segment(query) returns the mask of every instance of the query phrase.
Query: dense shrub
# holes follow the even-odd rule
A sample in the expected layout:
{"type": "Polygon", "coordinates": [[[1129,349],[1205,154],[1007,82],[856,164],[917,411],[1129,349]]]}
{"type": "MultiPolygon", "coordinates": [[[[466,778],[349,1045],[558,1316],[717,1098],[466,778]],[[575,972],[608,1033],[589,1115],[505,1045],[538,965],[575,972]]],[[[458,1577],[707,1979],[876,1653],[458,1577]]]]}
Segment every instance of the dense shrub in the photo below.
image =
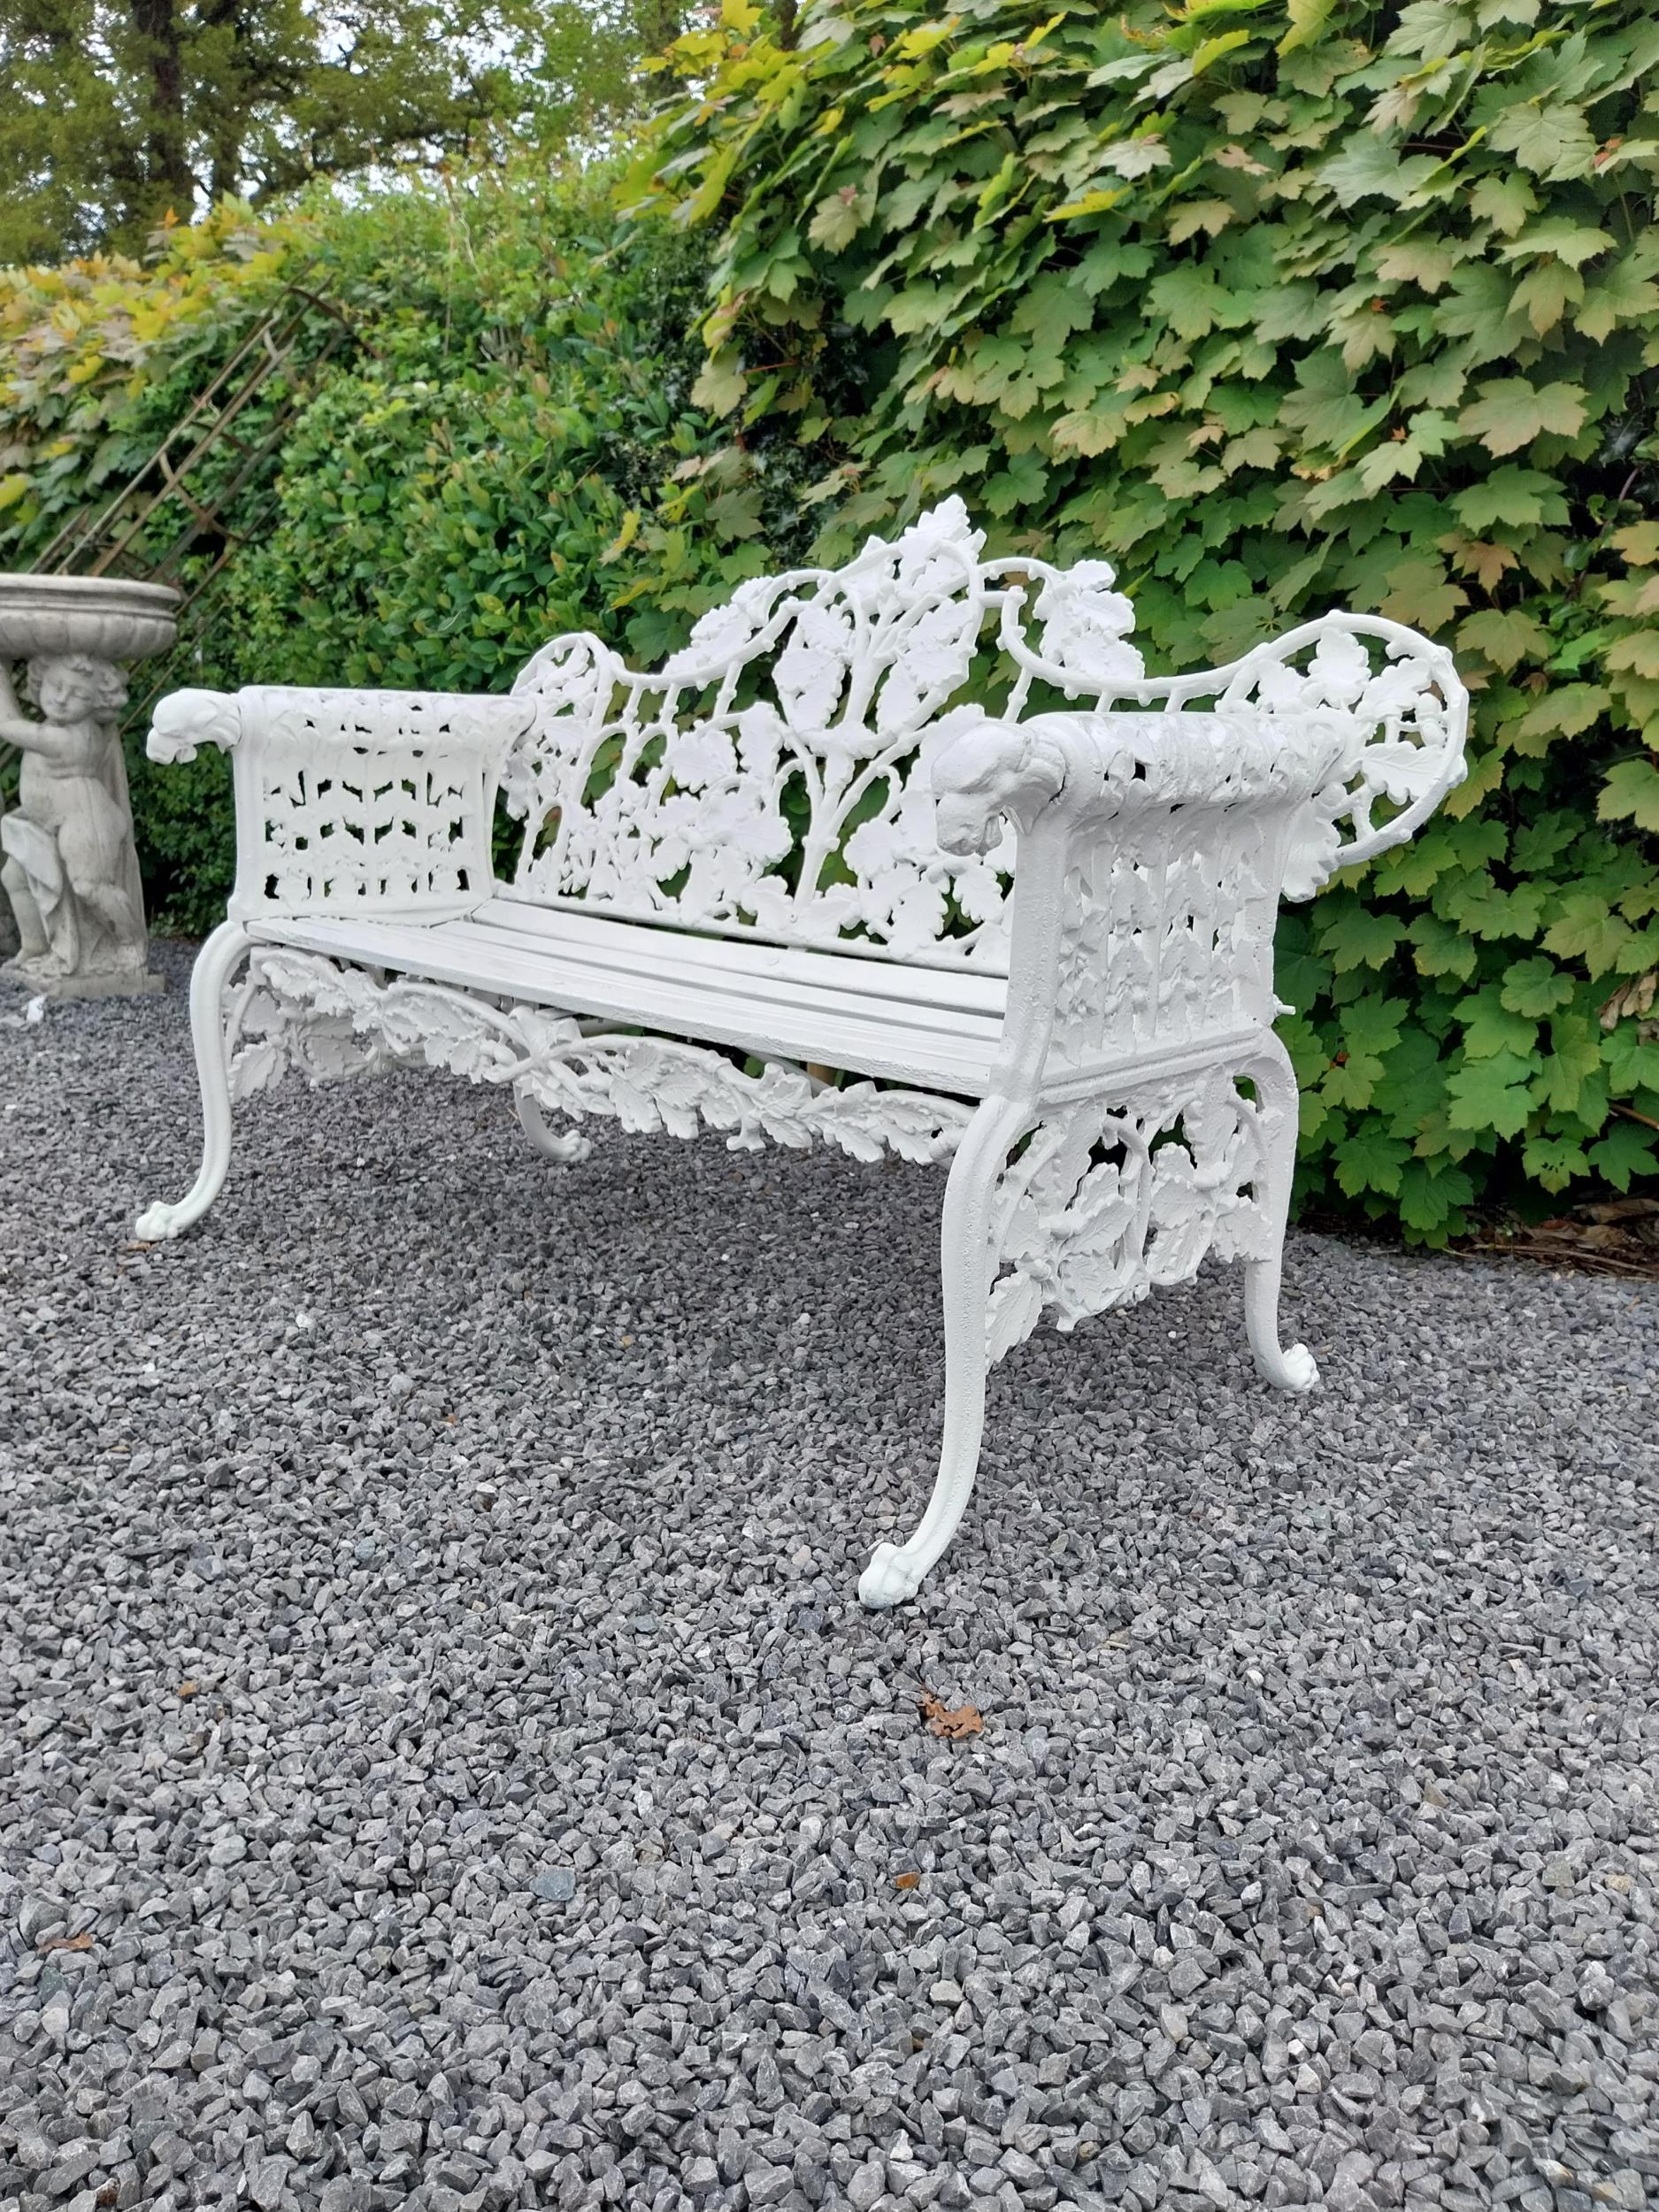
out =
{"type": "Polygon", "coordinates": [[[1659,482],[1653,435],[1659,275],[1659,31],[1644,0],[1426,0],[1389,10],[1339,0],[959,1],[951,12],[887,0],[816,0],[787,50],[746,0],[726,0],[719,27],[682,39],[672,58],[693,85],[667,111],[632,191],[716,237],[718,258],[701,397],[743,426],[786,424],[818,462],[826,556],[953,488],[993,526],[999,550],[1110,554],[1136,601],[1150,659],[1166,667],[1235,655],[1272,628],[1338,602],[1385,612],[1452,641],[1478,698],[1472,775],[1428,833],[1286,922],[1279,988],[1302,1010],[1285,1028],[1302,1079],[1308,1178],[1434,1240],[1459,1228],[1471,1200],[1652,1174],[1659,1119],[1659,1026],[1648,1019],[1659,961],[1659,482]]]}
{"type": "MultiPolygon", "coordinates": [[[[411,185],[342,204],[323,196],[270,226],[234,209],[173,241],[154,267],[112,260],[0,278],[0,565],[26,567],[61,523],[140,464],[291,279],[317,298],[292,367],[308,396],[265,472],[242,485],[223,511],[235,545],[210,605],[151,684],[340,681],[484,689],[503,687],[533,649],[563,627],[595,626],[642,656],[668,649],[710,603],[811,534],[791,491],[809,465],[783,434],[778,465],[731,450],[689,398],[702,356],[694,333],[707,270],[702,243],[663,225],[617,232],[605,175],[550,179],[526,168],[441,187],[411,185]],[[311,378],[331,315],[350,322],[350,348],[311,378]]],[[[227,767],[215,756],[158,773],[143,762],[137,721],[129,745],[140,851],[152,907],[166,923],[200,931],[220,913],[234,861],[227,767]]],[[[277,381],[247,419],[254,439],[286,388],[277,381]]],[[[150,534],[159,546],[180,518],[170,502],[150,534]]],[[[218,554],[212,543],[190,565],[198,574],[218,554]]]]}

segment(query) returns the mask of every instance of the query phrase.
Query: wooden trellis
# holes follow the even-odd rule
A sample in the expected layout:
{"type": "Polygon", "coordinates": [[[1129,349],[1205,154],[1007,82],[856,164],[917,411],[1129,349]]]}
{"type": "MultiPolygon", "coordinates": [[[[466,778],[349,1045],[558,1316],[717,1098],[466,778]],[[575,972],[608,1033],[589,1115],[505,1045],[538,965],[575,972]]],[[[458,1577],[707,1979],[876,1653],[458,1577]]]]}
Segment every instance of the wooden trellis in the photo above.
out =
{"type": "Polygon", "coordinates": [[[177,583],[187,556],[206,544],[219,543],[213,564],[186,588],[186,611],[210,588],[235,549],[263,523],[274,503],[274,492],[239,532],[227,519],[235,500],[275,452],[309,395],[310,382],[328,359],[354,338],[349,324],[334,305],[297,283],[289,283],[280,303],[247,337],[137,470],[101,506],[83,509],[69,519],[45,549],[37,565],[45,572],[96,576],[112,572],[155,582],[177,583]],[[321,345],[302,361],[306,376],[291,383],[285,402],[257,440],[243,438],[237,425],[273,377],[299,361],[301,334],[309,318],[320,311],[330,326],[321,345]],[[205,460],[227,448],[238,457],[234,472],[208,501],[200,495],[199,478],[205,460]],[[147,543],[147,528],[169,499],[182,503],[186,517],[159,553],[147,543]]]}

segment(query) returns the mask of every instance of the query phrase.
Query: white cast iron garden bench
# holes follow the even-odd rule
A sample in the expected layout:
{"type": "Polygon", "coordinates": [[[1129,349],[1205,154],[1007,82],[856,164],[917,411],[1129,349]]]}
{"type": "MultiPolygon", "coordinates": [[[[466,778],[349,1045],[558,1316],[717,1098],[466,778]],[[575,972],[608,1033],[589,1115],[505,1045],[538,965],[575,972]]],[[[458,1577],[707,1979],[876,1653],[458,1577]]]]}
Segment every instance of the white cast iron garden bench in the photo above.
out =
{"type": "Polygon", "coordinates": [[[987,1369],[1050,1311],[1061,1328],[1193,1276],[1207,1250],[1243,1262],[1248,1343],[1267,1380],[1302,1392],[1317,1379],[1308,1350],[1278,1338],[1279,1277],[1297,1129],[1297,1087],[1273,1023],[1272,937],[1280,894],[1305,899],[1335,870],[1409,837],[1462,774],[1467,699],[1447,652],[1393,622],[1332,613],[1211,673],[1148,680],[1109,566],[993,559],[955,499],[841,567],[745,582],[655,674],[637,674],[594,636],[565,635],[538,652],[506,697],[278,687],[173,694],[156,710],[150,757],[179,761],[209,741],[232,753],[239,841],[234,895],[196,965],[190,1008],[206,1129],[202,1169],[187,1197],[140,1217],[141,1239],[176,1236],[207,1210],[227,1172],[232,1105],[296,1065],[314,1080],[416,1062],[510,1088],[532,1142],[556,1162],[580,1157],[586,1142],[548,1124],[601,1113],[633,1129],[727,1129],[734,1147],[828,1140],[857,1156],[950,1162],[941,1232],[947,1390],[938,1480],[915,1534],[877,1550],[859,1585],[872,1607],[912,1595],[962,1518],[979,1454],[987,1369]],[[490,856],[497,792],[525,830],[511,881],[496,881],[490,856]]]}

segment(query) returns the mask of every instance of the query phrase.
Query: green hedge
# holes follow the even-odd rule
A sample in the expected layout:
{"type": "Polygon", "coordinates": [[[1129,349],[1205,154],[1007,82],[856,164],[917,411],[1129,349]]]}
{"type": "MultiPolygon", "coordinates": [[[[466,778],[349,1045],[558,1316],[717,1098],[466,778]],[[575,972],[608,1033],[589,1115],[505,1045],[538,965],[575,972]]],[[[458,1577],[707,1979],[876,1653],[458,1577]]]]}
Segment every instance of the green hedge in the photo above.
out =
{"type": "MultiPolygon", "coordinates": [[[[145,683],[345,682],[488,690],[504,687],[534,649],[563,627],[590,626],[643,657],[670,649],[704,609],[779,557],[803,551],[814,526],[795,495],[810,464],[782,433],[738,454],[689,396],[702,358],[695,334],[707,263],[701,242],[666,225],[618,229],[607,173],[549,178],[528,164],[447,186],[409,183],[344,205],[323,197],[272,223],[232,207],[173,241],[155,265],[106,259],[59,271],[0,273],[0,566],[27,567],[61,524],[138,465],[293,279],[318,297],[292,370],[309,396],[266,471],[243,486],[224,510],[237,545],[197,623],[145,683]],[[352,326],[348,350],[311,373],[335,314],[352,326]]],[[[150,769],[137,726],[128,734],[135,818],[149,900],[163,926],[203,932],[221,914],[234,858],[227,767],[211,754],[186,768],[150,769]]],[[[257,433],[284,396],[276,383],[246,419],[257,433]]],[[[169,502],[150,534],[159,547],[181,515],[169,502]]]]}
{"type": "Polygon", "coordinates": [[[1564,1190],[1654,1174],[1659,1118],[1659,1026],[1648,1018],[1659,961],[1659,485],[1653,413],[1659,349],[1659,29],[1645,0],[1421,0],[1398,10],[1326,0],[959,1],[950,12],[886,0],[817,0],[787,51],[745,0],[726,0],[719,27],[682,39],[671,58],[693,85],[670,105],[632,183],[633,200],[710,232],[718,254],[700,396],[743,430],[786,423],[818,465],[826,556],[953,489],[993,526],[997,549],[1113,558],[1157,666],[1231,657],[1273,629],[1336,603],[1384,612],[1448,640],[1478,695],[1472,775],[1426,834],[1286,921],[1279,988],[1302,1010],[1284,1026],[1303,1082],[1306,1181],[1436,1241],[1458,1230],[1472,1201],[1517,1197],[1541,1209],[1564,1190]]]}

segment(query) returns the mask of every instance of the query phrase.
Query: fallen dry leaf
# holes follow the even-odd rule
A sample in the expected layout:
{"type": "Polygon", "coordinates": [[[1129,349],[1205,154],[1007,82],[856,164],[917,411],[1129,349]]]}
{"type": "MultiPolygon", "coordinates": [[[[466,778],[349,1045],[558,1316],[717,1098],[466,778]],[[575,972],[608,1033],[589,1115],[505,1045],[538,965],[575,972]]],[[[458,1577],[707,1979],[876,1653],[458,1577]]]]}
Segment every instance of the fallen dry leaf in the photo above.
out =
{"type": "Polygon", "coordinates": [[[950,1709],[932,1691],[926,1691],[918,1709],[930,1732],[939,1738],[956,1740],[980,1733],[983,1728],[983,1718],[979,1709],[970,1703],[950,1709]]]}
{"type": "Polygon", "coordinates": [[[913,1890],[918,1886],[921,1878],[919,1872],[912,1870],[898,1874],[894,1878],[895,1887],[901,1890],[913,1890]]]}
{"type": "Polygon", "coordinates": [[[84,1931],[72,1937],[49,1937],[42,1939],[35,1947],[42,1953],[63,1951],[85,1952],[92,1949],[94,1938],[90,1932],[84,1931]]]}

